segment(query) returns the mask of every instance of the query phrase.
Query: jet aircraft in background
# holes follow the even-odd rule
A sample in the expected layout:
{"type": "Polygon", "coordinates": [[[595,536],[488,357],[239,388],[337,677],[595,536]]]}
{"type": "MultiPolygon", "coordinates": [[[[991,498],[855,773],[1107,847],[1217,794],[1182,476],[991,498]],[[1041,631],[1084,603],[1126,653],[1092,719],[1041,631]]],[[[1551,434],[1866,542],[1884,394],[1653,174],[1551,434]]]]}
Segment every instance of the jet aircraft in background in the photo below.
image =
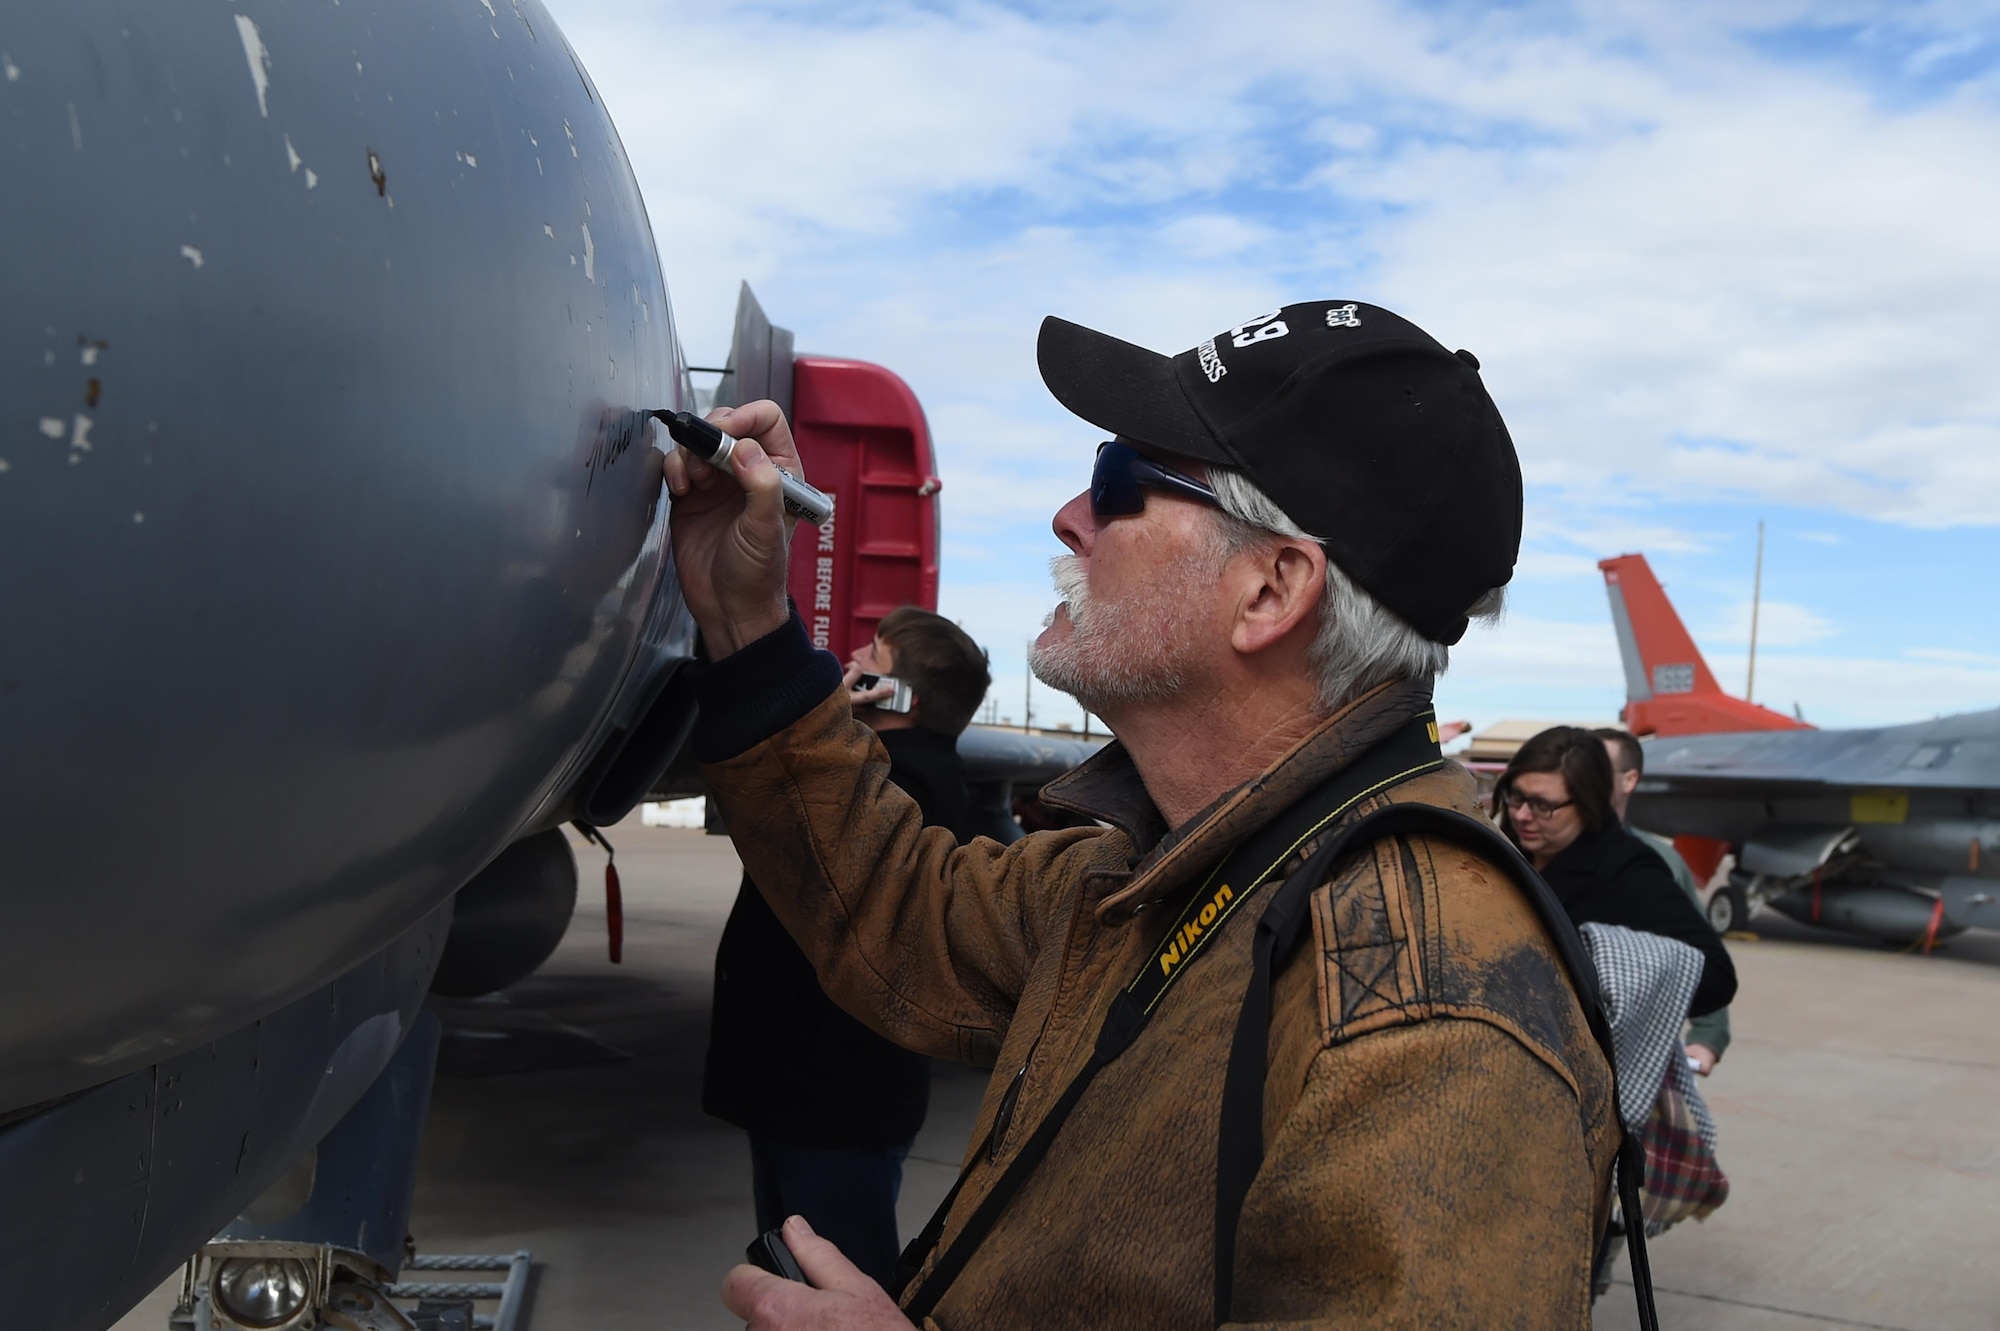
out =
{"type": "Polygon", "coordinates": [[[1803,922],[1926,947],[1969,927],[2000,928],[2000,708],[1893,727],[1824,729],[1723,692],[1642,554],[1600,561],[1627,682],[1626,725],[1645,742],[1645,772],[1630,809],[1634,823],[1674,838],[1700,877],[1713,873],[1727,853],[1736,859],[1727,881],[1709,899],[1710,920],[1726,932],[1763,904],[1803,922]]]}

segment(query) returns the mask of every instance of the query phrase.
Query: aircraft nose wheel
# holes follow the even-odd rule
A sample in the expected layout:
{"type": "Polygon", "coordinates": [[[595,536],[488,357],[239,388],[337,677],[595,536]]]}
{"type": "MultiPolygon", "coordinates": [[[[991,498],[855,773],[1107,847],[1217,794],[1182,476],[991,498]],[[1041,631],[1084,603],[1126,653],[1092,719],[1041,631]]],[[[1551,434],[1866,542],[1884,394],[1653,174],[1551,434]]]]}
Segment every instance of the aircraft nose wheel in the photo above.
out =
{"type": "Polygon", "coordinates": [[[1747,923],[1749,912],[1747,902],[1741,889],[1730,883],[1719,888],[1711,895],[1705,910],[1708,921],[1718,934],[1723,935],[1742,929],[1747,923]]]}

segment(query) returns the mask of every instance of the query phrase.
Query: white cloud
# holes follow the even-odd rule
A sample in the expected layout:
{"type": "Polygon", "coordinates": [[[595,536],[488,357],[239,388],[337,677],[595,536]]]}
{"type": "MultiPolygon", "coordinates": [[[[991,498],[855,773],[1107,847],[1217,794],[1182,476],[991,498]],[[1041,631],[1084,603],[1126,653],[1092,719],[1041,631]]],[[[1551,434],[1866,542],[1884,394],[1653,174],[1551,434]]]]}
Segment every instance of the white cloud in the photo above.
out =
{"type": "Polygon", "coordinates": [[[1623,701],[1623,676],[1609,618],[1579,622],[1509,614],[1498,627],[1474,626],[1451,652],[1451,666],[1437,686],[1439,716],[1468,719],[1479,727],[1501,719],[1536,718],[1575,721],[1614,719],[1623,701]]]}
{"type": "MultiPolygon", "coordinates": [[[[1837,634],[1838,625],[1804,605],[1765,598],[1757,608],[1757,628],[1760,657],[1764,649],[1803,646],[1824,640],[1837,634]]],[[[1753,607],[1751,598],[1744,597],[1727,606],[1718,618],[1693,631],[1699,642],[1718,641],[1748,645],[1753,607]]]]}
{"type": "Polygon", "coordinates": [[[1556,681],[1589,688],[1611,681],[1623,685],[1618,650],[1608,615],[1600,621],[1573,622],[1508,615],[1498,627],[1474,626],[1452,651],[1449,676],[1458,681],[1478,678],[1481,682],[1512,678],[1543,685],[1556,681]]]}
{"type": "MultiPolygon", "coordinates": [[[[1623,702],[1624,685],[1610,623],[1513,618],[1497,630],[1473,629],[1452,654],[1452,667],[1438,687],[1440,715],[1468,716],[1481,726],[1506,717],[1532,716],[1576,721],[1614,716],[1623,702]]],[[[1823,727],[1888,725],[1992,707],[2000,697],[2000,655],[1941,649],[1911,649],[1901,656],[1810,655],[1794,651],[1764,652],[1771,639],[1760,633],[1756,701],[1787,713],[1797,704],[1810,722],[1823,727]]],[[[1747,654],[1740,648],[1705,653],[1725,691],[1740,695],[1746,678],[1747,654]]],[[[1819,618],[1800,608],[1799,627],[1785,632],[1789,640],[1810,642],[1822,637],[1819,618]]],[[[1747,642],[1747,610],[1737,642],[1747,642]]]]}
{"type": "Polygon", "coordinates": [[[1620,553],[1645,552],[1654,555],[1704,553],[1718,544],[1715,534],[1660,522],[1627,501],[1591,506],[1570,502],[1556,503],[1531,497],[1524,513],[1524,534],[1529,543],[1560,544],[1591,557],[1593,571],[1596,558],[1607,558],[1620,553]]]}
{"type": "Polygon", "coordinates": [[[1515,568],[1515,579],[1517,583],[1533,580],[1550,581],[1592,581],[1602,576],[1595,559],[1588,555],[1552,552],[1530,548],[1522,550],[1515,568]]]}
{"type": "Polygon", "coordinates": [[[1841,89],[1775,73],[1752,87],[1664,105],[1647,132],[1566,154],[1559,170],[1493,192],[1463,193],[1439,179],[1425,207],[1387,243],[1382,285],[1481,353],[1533,479],[1579,492],[1654,490],[1685,498],[1733,492],[1925,524],[1991,520],[2000,500],[2000,467],[1993,464],[2000,386],[1983,361],[2000,330],[2000,232],[1986,223],[2000,208],[2000,172],[1966,171],[1968,160],[2000,165],[1992,115],[1942,107],[1891,117],[1841,89]]]}
{"type": "MultiPolygon", "coordinates": [[[[933,380],[948,395],[995,374],[1033,385],[1021,355],[1037,311],[1066,308],[1151,345],[1187,345],[1243,309],[1343,280],[1481,353],[1534,480],[1592,500],[1619,493],[1778,498],[1920,525],[1990,522],[2000,509],[2000,383],[1985,364],[2000,313],[2000,143],[1993,104],[1974,95],[1891,108],[1856,84],[1772,61],[1738,40],[1745,31],[1816,12],[1795,6],[1680,6],[1674,20],[1594,6],[1439,12],[1380,4],[1201,6],[1106,5],[1038,19],[999,5],[581,7],[565,17],[617,116],[652,207],[692,340],[717,337],[738,275],[811,285],[822,298],[781,311],[814,337],[853,332],[854,314],[898,300],[909,338],[958,356],[959,368],[933,380]],[[972,311],[1016,349],[1008,369],[948,333],[972,311]],[[1272,106],[1278,94],[1318,110],[1299,128],[1272,106]],[[1274,187],[1303,211],[1269,217],[1274,187]]],[[[1889,15],[1920,65],[1967,41],[1962,13],[1930,10],[1889,15]]]]}
{"type": "MultiPolygon", "coordinates": [[[[977,616],[995,643],[1025,636],[1039,622],[1050,513],[1082,484],[1095,434],[1047,399],[1034,368],[1034,328],[1051,311],[1159,349],[1185,348],[1228,322],[1307,294],[1377,299],[1479,354],[1523,456],[1531,497],[1521,581],[1571,587],[1595,578],[1595,558],[1633,549],[1693,556],[1718,548],[1725,519],[1662,522],[1657,508],[1735,499],[1931,528],[2000,522],[2000,380],[1988,366],[2000,319],[2000,78],[1966,74],[2000,27],[1991,3],[1776,0],[1421,6],[1362,0],[1317,5],[1106,2],[1036,14],[1000,3],[867,0],[844,6],[572,0],[556,9],[616,118],[652,211],[683,331],[698,364],[722,356],[738,279],[748,278],[805,349],[872,358],[904,374],[928,408],[946,484],[945,600],[977,616]],[[1813,27],[1825,58],[1774,56],[1784,26],[1813,27]]],[[[1448,689],[1572,696],[1596,715],[1623,690],[1607,626],[1524,619],[1462,646],[1448,689]]],[[[1758,673],[1797,682],[1808,709],[1890,705],[1880,662],[1835,662],[1813,677],[1788,654],[1758,673]]],[[[1766,606],[1763,642],[1788,652],[1827,642],[1828,623],[1802,607],[1766,606]]],[[[1994,692],[1975,675],[1949,675],[1938,688],[1994,692]]]]}
{"type": "Polygon", "coordinates": [[[1904,655],[1913,660],[2000,670],[2000,655],[1941,648],[1914,648],[1905,651],[1904,655]]]}
{"type": "MultiPolygon", "coordinates": [[[[1892,725],[1990,708],[2000,699],[2000,663],[1891,658],[1765,654],[1759,651],[1756,702],[1788,713],[1796,703],[1809,722],[1824,727],[1892,725]]],[[[1747,659],[1740,654],[1711,656],[1711,664],[1722,680],[1742,682],[1747,659]]]]}

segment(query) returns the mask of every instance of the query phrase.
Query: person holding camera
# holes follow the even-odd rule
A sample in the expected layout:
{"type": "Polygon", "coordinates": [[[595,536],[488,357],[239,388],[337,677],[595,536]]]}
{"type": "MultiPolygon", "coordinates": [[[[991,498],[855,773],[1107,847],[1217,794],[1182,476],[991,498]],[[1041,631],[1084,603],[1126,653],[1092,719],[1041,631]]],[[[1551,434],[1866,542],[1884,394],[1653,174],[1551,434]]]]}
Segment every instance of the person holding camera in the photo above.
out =
{"type": "Polygon", "coordinates": [[[1496,613],[1519,550],[1522,482],[1514,449],[1472,358],[1377,305],[1327,300],[1286,305],[1168,357],[1052,317],[1042,325],[1038,363],[1059,402],[1112,437],[1098,447],[1087,488],[1056,513],[1058,606],[1033,649],[1035,673],[1105,720],[1118,738],[1041,795],[1088,821],[1013,842],[958,841],[893,788],[879,738],[854,720],[837,662],[814,650],[785,599],[786,532],[776,466],[800,466],[781,412],[767,401],[712,415],[740,443],[730,476],[678,451],[667,458],[675,563],[712,660],[696,680],[702,712],[692,741],[750,873],[840,1006],[902,1046],[995,1068],[958,1184],[884,1289],[795,1216],[782,1232],[805,1282],[740,1265],[723,1282],[724,1303],[756,1331],[828,1328],[1214,1327],[1218,1325],[1589,1327],[1591,1266],[1620,1140],[1610,1074],[1558,952],[1558,935],[1484,840],[1472,778],[1440,755],[1430,685],[1472,617],[1496,613]],[[1408,831],[1357,844],[1340,834],[1384,809],[1471,835],[1408,831]],[[1265,904],[1283,905],[1297,946],[1280,949],[1265,904]]]}
{"type": "MultiPolygon", "coordinates": [[[[896,1206],[904,1161],[928,1110],[930,1060],[871,1031],[828,999],[809,962],[746,873],[718,947],[702,1108],[749,1133],[757,1224],[767,1231],[797,1213],[878,1283],[890,1281],[899,1251],[896,1206]]],[[[888,756],[888,780],[916,803],[925,827],[955,828],[967,803],[966,777],[955,743],[991,686],[985,653],[959,626],[937,614],[907,605],[882,618],[872,639],[854,652],[844,676],[855,718],[873,731],[888,756]]]]}

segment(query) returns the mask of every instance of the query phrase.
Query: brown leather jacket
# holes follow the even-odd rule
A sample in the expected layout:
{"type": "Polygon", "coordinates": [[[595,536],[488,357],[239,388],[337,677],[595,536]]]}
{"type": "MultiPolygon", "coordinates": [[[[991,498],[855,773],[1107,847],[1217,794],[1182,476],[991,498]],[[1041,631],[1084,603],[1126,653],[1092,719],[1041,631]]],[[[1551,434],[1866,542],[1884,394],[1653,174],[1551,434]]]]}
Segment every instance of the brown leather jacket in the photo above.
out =
{"type": "MultiPolygon", "coordinates": [[[[1265,1098],[1264,1159],[1238,1229],[1233,1326],[1589,1328],[1589,1271],[1618,1139],[1606,1065],[1532,909],[1502,872],[1454,845],[1418,837],[1385,841],[1342,866],[1312,900],[1312,934],[1276,979],[1265,1098]]],[[[944,1249],[1087,1057],[1109,1002],[1148,960],[1186,896],[1227,850],[1430,703],[1425,689],[1391,684],[1350,705],[1267,771],[1170,833],[1116,743],[1045,789],[1043,799],[1110,825],[1034,834],[1009,846],[923,829],[916,806],[887,781],[887,756],[837,692],[780,733],[706,769],[745,864],[841,1006],[898,1043],[938,1056],[996,1068],[972,1137],[981,1142],[1017,1069],[1026,1074],[993,1158],[980,1152],[944,1232],[944,1249]]],[[[1169,994],[1132,1048],[1099,1074],[1043,1160],[926,1322],[949,1330],[1211,1327],[1217,1116],[1228,1050],[1248,976],[1254,918],[1227,925],[1169,994]]],[[[1357,805],[1351,819],[1391,801],[1422,801],[1476,813],[1471,779],[1452,765],[1357,805]]]]}

